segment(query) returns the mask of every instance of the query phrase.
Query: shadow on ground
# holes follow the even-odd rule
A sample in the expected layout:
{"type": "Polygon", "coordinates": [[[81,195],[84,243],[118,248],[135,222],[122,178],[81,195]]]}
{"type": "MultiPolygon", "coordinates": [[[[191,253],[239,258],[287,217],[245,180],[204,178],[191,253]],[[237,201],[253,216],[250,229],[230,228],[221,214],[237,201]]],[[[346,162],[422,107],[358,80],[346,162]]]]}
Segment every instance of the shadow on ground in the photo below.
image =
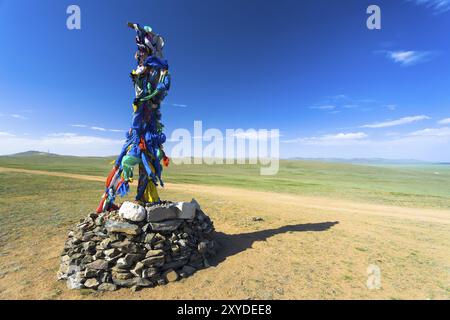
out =
{"type": "Polygon", "coordinates": [[[319,232],[328,230],[340,222],[336,221],[334,222],[329,222],[315,223],[291,225],[281,227],[273,229],[263,230],[247,233],[231,235],[216,231],[214,237],[219,246],[217,255],[210,261],[211,265],[216,266],[227,258],[251,248],[254,242],[259,241],[264,241],[273,236],[284,233],[293,232],[319,232]]]}

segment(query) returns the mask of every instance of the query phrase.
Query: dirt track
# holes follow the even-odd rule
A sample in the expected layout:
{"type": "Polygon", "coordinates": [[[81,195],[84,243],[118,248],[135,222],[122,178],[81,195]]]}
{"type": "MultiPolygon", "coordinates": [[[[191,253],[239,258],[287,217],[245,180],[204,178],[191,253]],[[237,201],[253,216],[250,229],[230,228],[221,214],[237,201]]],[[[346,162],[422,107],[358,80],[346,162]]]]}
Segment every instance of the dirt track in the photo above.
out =
{"type": "MultiPolygon", "coordinates": [[[[408,208],[358,203],[342,200],[245,190],[225,187],[177,184],[169,184],[162,193],[163,197],[174,199],[196,198],[215,223],[218,239],[222,249],[212,267],[198,272],[193,277],[165,286],[133,293],[125,289],[112,293],[99,294],[67,290],[64,283],[54,281],[59,255],[65,236],[64,232],[49,239],[39,239],[37,230],[35,238],[19,239],[17,244],[23,250],[7,257],[25,267],[0,279],[0,298],[27,299],[204,299],[337,299],[370,299],[374,298],[391,299],[448,299],[450,290],[450,254],[448,247],[450,240],[450,211],[408,208]],[[367,269],[372,263],[380,267],[382,275],[382,289],[370,290],[366,287],[367,269]],[[251,219],[257,215],[265,220],[257,223],[251,219]],[[32,239],[36,246],[28,245],[32,239]]],[[[19,169],[0,168],[0,173],[5,171],[48,175],[74,179],[104,181],[104,177],[19,169]]]]}
{"type": "MultiPolygon", "coordinates": [[[[361,203],[350,201],[333,199],[321,197],[310,197],[279,193],[273,193],[232,188],[230,187],[182,184],[166,184],[166,189],[181,191],[189,190],[197,193],[218,194],[222,196],[229,196],[241,201],[260,201],[275,204],[281,209],[286,205],[290,206],[295,205],[305,208],[332,211],[343,213],[354,213],[387,216],[450,224],[450,210],[420,209],[381,205],[361,203]]],[[[37,174],[68,178],[91,181],[105,181],[105,177],[66,173],[35,170],[17,169],[0,167],[0,172],[15,172],[37,174]]]]}

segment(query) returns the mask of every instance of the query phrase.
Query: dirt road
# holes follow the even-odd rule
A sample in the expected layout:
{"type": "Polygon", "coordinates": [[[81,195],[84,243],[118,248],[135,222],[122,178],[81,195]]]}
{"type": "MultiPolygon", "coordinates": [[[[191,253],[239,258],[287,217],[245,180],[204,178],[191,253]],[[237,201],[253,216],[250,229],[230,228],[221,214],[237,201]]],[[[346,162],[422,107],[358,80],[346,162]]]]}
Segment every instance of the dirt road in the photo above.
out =
{"type": "MultiPolygon", "coordinates": [[[[296,205],[305,208],[332,211],[336,211],[342,213],[353,213],[387,216],[450,224],[450,210],[422,209],[399,207],[373,204],[361,203],[345,200],[338,200],[321,197],[310,197],[279,193],[273,193],[226,187],[184,184],[171,184],[167,183],[165,189],[180,191],[190,190],[195,194],[218,194],[222,196],[230,196],[239,201],[260,201],[272,204],[275,204],[281,208],[286,205],[296,205]]],[[[14,172],[45,175],[90,181],[105,181],[105,177],[57,172],[8,168],[0,167],[0,172],[14,172]]]]}

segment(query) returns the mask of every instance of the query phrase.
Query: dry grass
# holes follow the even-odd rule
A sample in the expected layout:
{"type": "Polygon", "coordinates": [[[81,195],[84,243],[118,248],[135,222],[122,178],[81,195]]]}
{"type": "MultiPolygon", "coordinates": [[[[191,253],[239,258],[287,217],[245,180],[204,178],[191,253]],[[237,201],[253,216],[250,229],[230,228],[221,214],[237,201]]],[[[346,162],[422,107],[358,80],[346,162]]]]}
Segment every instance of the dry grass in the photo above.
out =
{"type": "Polygon", "coordinates": [[[89,291],[69,291],[63,282],[56,282],[59,257],[68,228],[97,205],[101,183],[50,176],[0,172],[0,178],[8,183],[10,189],[0,189],[0,223],[0,299],[255,299],[449,299],[450,292],[450,211],[401,208],[341,201],[322,198],[307,198],[295,195],[275,194],[219,187],[178,185],[170,187],[162,193],[165,199],[188,200],[195,196],[214,221],[222,249],[213,266],[179,282],[134,293],[126,289],[111,293],[97,293],[89,291]],[[369,291],[366,286],[368,264],[378,264],[382,273],[382,289],[369,291]],[[265,221],[255,222],[251,219],[256,216],[263,217],[265,221]],[[17,201],[23,201],[24,205],[17,208],[17,201]]]}

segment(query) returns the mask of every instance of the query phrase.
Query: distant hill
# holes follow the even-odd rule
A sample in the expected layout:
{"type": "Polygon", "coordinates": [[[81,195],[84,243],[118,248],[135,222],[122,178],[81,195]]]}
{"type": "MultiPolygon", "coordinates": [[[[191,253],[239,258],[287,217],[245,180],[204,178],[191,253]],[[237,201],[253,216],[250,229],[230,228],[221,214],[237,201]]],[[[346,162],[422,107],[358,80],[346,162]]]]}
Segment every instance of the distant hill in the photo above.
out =
{"type": "Polygon", "coordinates": [[[51,157],[52,158],[75,158],[79,159],[83,158],[88,159],[92,158],[101,159],[106,159],[113,158],[117,157],[117,155],[107,156],[82,156],[66,155],[62,155],[53,153],[38,151],[28,151],[24,152],[7,155],[1,156],[0,157],[18,158],[29,158],[34,157],[47,158],[51,157]]]}
{"type": "MultiPolygon", "coordinates": [[[[312,158],[294,157],[292,158],[281,159],[281,160],[296,161],[311,161],[318,162],[339,163],[348,164],[371,165],[449,165],[450,162],[430,162],[413,159],[396,159],[374,158],[348,158],[350,159],[342,158],[312,158]]],[[[92,156],[93,157],[81,156],[61,155],[52,153],[32,150],[33,151],[28,151],[4,156],[0,156],[1,157],[31,158],[33,157],[50,158],[70,158],[79,159],[83,158],[88,159],[105,159],[116,158],[118,155],[104,156],[105,157],[96,156],[98,157],[92,156]]]]}
{"type": "Polygon", "coordinates": [[[298,160],[311,161],[330,162],[339,163],[360,164],[377,165],[402,164],[433,164],[433,162],[424,161],[420,160],[412,159],[396,159],[374,158],[352,158],[348,159],[344,158],[303,158],[297,157],[295,158],[289,158],[289,160],[298,160]]]}
{"type": "Polygon", "coordinates": [[[59,157],[60,155],[47,152],[35,151],[25,151],[27,152],[23,152],[9,155],[6,156],[15,157],[24,157],[41,156],[46,156],[59,157]]]}

